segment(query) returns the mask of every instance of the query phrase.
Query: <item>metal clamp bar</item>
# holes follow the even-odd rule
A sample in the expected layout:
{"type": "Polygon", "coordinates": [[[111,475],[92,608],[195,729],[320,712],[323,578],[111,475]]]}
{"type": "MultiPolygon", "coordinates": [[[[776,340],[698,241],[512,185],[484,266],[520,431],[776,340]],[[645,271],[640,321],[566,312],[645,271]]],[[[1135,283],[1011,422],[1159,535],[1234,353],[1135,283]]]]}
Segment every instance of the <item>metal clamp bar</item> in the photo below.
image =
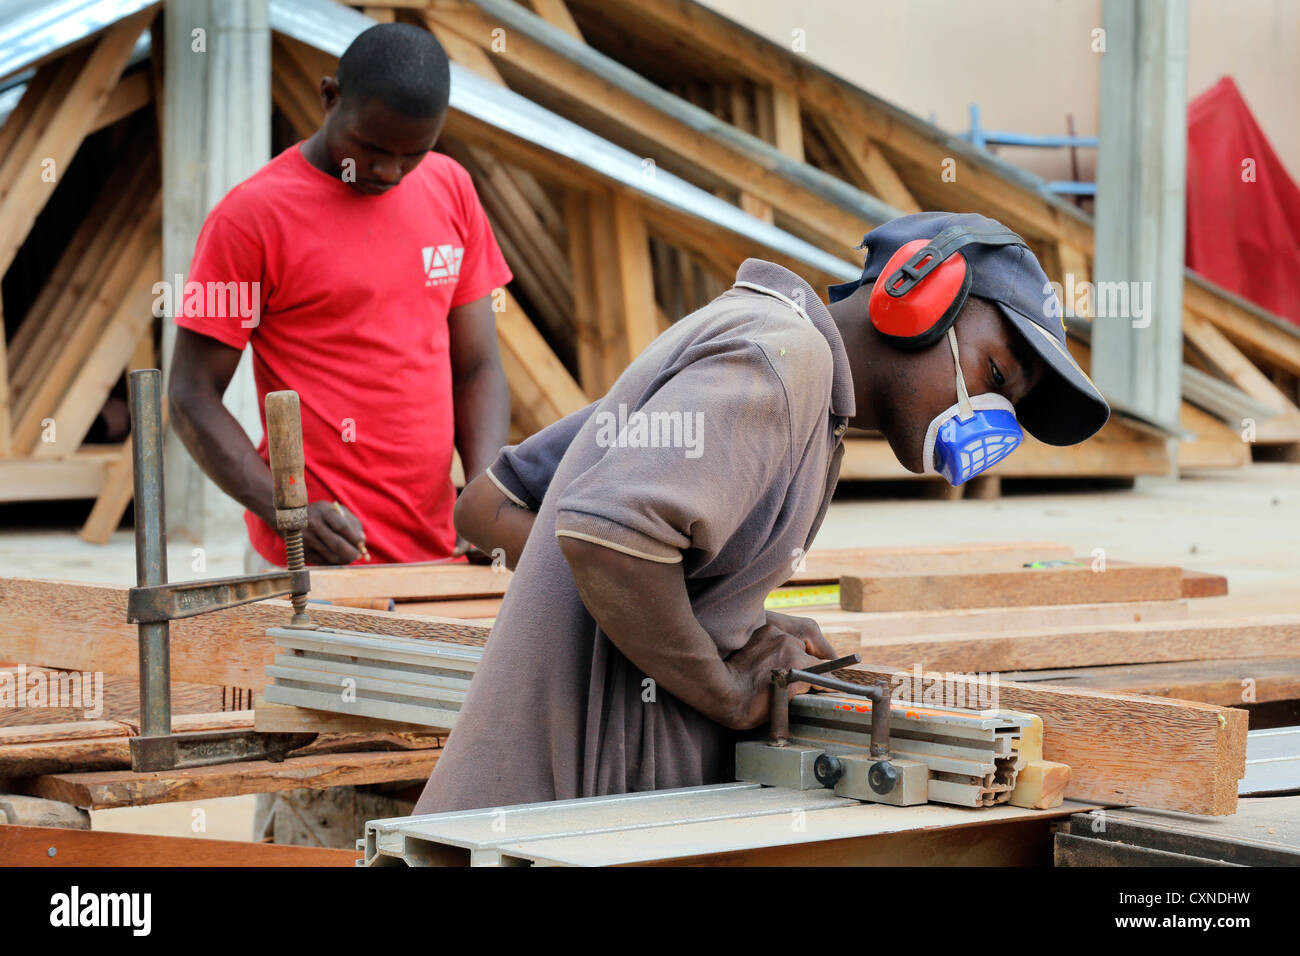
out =
{"type": "MultiPolygon", "coordinates": [[[[141,369],[128,374],[128,388],[132,427],[131,435],[133,462],[135,545],[138,588],[149,588],[167,584],[167,575],[162,446],[161,373],[158,369],[141,369]]],[[[141,737],[165,736],[171,732],[169,626],[165,619],[139,623],[139,660],[141,737]]]]}
{"type": "Polygon", "coordinates": [[[309,589],[309,572],[306,568],[293,571],[278,571],[252,575],[131,588],[128,595],[128,621],[141,624],[179,619],[286,595],[307,593],[309,589]]]}

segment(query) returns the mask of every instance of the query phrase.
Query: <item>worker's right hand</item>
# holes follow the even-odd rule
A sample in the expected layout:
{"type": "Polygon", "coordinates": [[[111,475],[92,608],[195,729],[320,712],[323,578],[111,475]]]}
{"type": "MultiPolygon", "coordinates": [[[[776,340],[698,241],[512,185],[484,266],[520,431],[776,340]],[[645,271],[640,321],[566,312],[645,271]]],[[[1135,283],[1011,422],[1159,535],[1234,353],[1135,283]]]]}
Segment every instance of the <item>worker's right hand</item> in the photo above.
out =
{"type": "Polygon", "coordinates": [[[360,557],[360,547],[364,542],[364,530],[358,518],[347,509],[330,501],[315,501],[308,504],[308,525],[303,534],[306,563],[317,565],[337,565],[350,564],[360,557]]]}
{"type": "MultiPolygon", "coordinates": [[[[746,730],[758,727],[770,718],[770,692],[772,671],[778,669],[802,669],[819,663],[820,659],[808,653],[804,637],[790,633],[770,621],[754,631],[746,645],[729,656],[724,662],[732,678],[736,704],[732,710],[733,718],[726,723],[731,729],[746,730]]],[[[788,697],[807,692],[811,689],[807,683],[790,683],[787,688],[788,697]]]]}

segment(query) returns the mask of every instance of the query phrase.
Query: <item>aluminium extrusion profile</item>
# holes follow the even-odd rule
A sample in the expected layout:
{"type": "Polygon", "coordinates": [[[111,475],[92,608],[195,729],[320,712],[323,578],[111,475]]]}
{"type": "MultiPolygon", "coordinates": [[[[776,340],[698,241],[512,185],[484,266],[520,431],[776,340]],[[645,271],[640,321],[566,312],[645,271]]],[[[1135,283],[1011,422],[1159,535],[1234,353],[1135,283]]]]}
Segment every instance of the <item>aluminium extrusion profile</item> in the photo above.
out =
{"type": "Polygon", "coordinates": [[[1049,811],[1000,806],[979,810],[931,804],[900,808],[842,798],[827,790],[805,791],[738,783],[452,812],[370,821],[357,845],[362,855],[357,866],[579,866],[640,864],[658,862],[730,862],[751,852],[787,847],[808,864],[888,862],[871,858],[870,838],[913,831],[1024,823],[1029,824],[1090,809],[1096,805],[1068,801],[1049,811]]]}

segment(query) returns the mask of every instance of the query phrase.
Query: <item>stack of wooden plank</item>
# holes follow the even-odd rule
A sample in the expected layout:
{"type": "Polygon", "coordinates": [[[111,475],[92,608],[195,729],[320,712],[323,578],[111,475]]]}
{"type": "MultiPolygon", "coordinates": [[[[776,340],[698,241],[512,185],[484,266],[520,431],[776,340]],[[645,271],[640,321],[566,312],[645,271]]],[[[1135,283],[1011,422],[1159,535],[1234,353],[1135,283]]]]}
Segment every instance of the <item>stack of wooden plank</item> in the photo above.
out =
{"type": "MultiPolygon", "coordinates": [[[[789,609],[819,619],[837,647],[861,652],[865,663],[839,673],[851,679],[940,679],[961,684],[975,700],[996,692],[1000,706],[1038,714],[1044,720],[1045,759],[1068,763],[1075,771],[1067,797],[1211,814],[1231,813],[1245,765],[1247,714],[1241,697],[1218,692],[1230,683],[1217,668],[1236,663],[1244,676],[1259,674],[1256,694],[1292,694],[1300,684],[1299,615],[1203,622],[1188,616],[1189,595],[1222,592],[1222,580],[1173,569],[1113,563],[1104,571],[1060,565],[1025,569],[1025,562],[1068,561],[1069,549],[1057,544],[1028,542],[985,546],[827,551],[810,554],[792,584],[813,589],[837,580],[850,603],[869,601],[892,610],[846,610],[832,606],[789,609]],[[1187,672],[1175,687],[1192,700],[1132,692],[1162,690],[1139,673],[1149,667],[1183,667],[1187,672]],[[1127,669],[1128,679],[1097,680],[1097,671],[1127,669]],[[1006,576],[1025,575],[1009,588],[1006,576]]],[[[67,797],[82,805],[105,806],[270,789],[426,778],[437,750],[369,754],[354,748],[343,752],[292,757],[280,764],[243,764],[143,776],[124,769],[67,769],[20,778],[22,792],[67,797]]],[[[133,679],[137,665],[134,627],[125,622],[126,588],[17,579],[0,580],[0,659],[36,666],[96,671],[133,679]]],[[[173,623],[172,678],[191,684],[246,688],[257,697],[273,679],[318,667],[310,661],[287,661],[282,639],[267,634],[289,620],[288,603],[269,601],[173,623]]],[[[313,605],[312,620],[326,628],[442,645],[482,647],[490,630],[486,621],[313,605]]],[[[388,592],[399,582],[418,597],[447,596],[446,605],[503,586],[510,576],[487,569],[445,565],[415,569],[374,567],[321,572],[323,586],[364,595],[368,574],[388,592]]],[[[411,733],[410,725],[257,701],[254,725],[261,730],[313,730],[323,733],[411,733]]],[[[81,743],[61,745],[71,750],[102,747],[81,743]]],[[[0,748],[0,778],[7,775],[0,748]]]]}

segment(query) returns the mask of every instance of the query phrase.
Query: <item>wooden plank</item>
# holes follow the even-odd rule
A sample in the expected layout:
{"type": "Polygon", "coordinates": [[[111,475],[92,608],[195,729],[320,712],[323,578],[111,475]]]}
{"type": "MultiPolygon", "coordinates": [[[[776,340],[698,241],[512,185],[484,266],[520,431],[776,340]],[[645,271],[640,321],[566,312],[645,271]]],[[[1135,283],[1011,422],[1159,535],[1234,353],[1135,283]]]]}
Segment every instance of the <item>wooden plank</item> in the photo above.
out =
{"type": "Polygon", "coordinates": [[[804,162],[804,150],[802,126],[802,116],[798,95],[794,90],[784,85],[777,85],[772,88],[773,131],[777,148],[790,157],[800,162],[804,162]]]}
{"type": "Polygon", "coordinates": [[[424,614],[442,617],[477,619],[493,618],[498,614],[502,602],[502,598],[482,598],[478,599],[436,601],[425,602],[419,601],[398,603],[396,610],[410,614],[424,614]]]}
{"type": "Polygon", "coordinates": [[[856,186],[877,196],[904,214],[910,214],[922,211],[914,196],[878,147],[866,136],[851,138],[837,123],[818,116],[815,125],[838,162],[843,166],[856,186]]]}
{"type": "Polygon", "coordinates": [[[362,854],[354,850],[216,840],[204,838],[177,837],[46,827],[0,825],[0,856],[12,866],[104,867],[248,867],[353,867],[362,854]]]}
{"type": "MultiPolygon", "coordinates": [[[[134,675],[101,674],[92,676],[99,699],[93,718],[87,718],[87,708],[55,706],[18,706],[0,709],[0,727],[9,727],[71,722],[86,723],[105,721],[134,726],[139,720],[139,683],[134,675]]],[[[173,681],[171,685],[172,715],[199,714],[241,709],[245,695],[251,704],[252,694],[235,688],[173,681]]],[[[61,671],[26,665],[11,665],[0,669],[14,684],[15,690],[24,681],[31,687],[35,679],[45,681],[47,689],[51,682],[65,680],[61,671]]],[[[62,702],[73,703],[65,698],[62,702]]]]}
{"type": "Polygon", "coordinates": [[[498,348],[510,387],[512,414],[534,432],[589,404],[588,398],[537,330],[514,298],[507,292],[505,296],[506,310],[496,313],[498,348]]]}
{"type": "Polygon", "coordinates": [[[978,634],[1035,629],[1052,630],[1187,619],[1189,610],[1187,600],[1141,602],[1108,602],[1073,605],[1006,607],[930,611],[858,612],[843,611],[836,606],[793,609],[790,613],[811,618],[822,626],[876,638],[905,638],[930,634],[978,634]]]}
{"type": "Polygon", "coordinates": [[[1247,394],[1280,414],[1294,418],[1300,417],[1300,409],[1210,321],[1193,310],[1184,310],[1183,331],[1187,340],[1220,376],[1230,381],[1247,394]]]}
{"type": "Polygon", "coordinates": [[[340,713],[323,711],[268,702],[259,694],[255,700],[254,715],[254,728],[260,732],[307,732],[349,734],[368,734],[379,732],[413,734],[443,740],[443,735],[429,735],[429,728],[425,726],[340,713]]]}
{"type": "Polygon", "coordinates": [[[150,307],[154,297],[151,290],[162,274],[161,241],[158,237],[140,261],[126,292],[111,313],[82,365],[75,372],[64,393],[50,414],[57,426],[56,442],[36,442],[29,452],[36,459],[66,457],[80,446],[108,396],[121,377],[142,335],[152,327],[153,315],[150,307]]]}
{"type": "Polygon", "coordinates": [[[1226,576],[1207,572],[1183,569],[1182,594],[1184,598],[1198,598],[1228,595],[1228,582],[1226,576]]]}
{"type": "Polygon", "coordinates": [[[104,487],[111,465],[118,455],[120,446],[81,449],[71,459],[43,461],[26,458],[17,458],[0,461],[0,501],[59,500],[97,497],[104,487]]]}
{"type": "Polygon", "coordinates": [[[1180,423],[1182,427],[1196,435],[1196,440],[1178,442],[1178,464],[1180,469],[1241,467],[1250,463],[1252,458],[1249,444],[1242,440],[1242,433],[1186,401],[1180,409],[1180,423]]]}
{"type": "Polygon", "coordinates": [[[841,608],[854,611],[940,610],[961,608],[1095,603],[1109,601],[1177,600],[1182,594],[1182,573],[1178,567],[1133,564],[1096,571],[1086,564],[1079,566],[1016,569],[1008,571],[919,574],[846,575],[841,578],[841,608]]]}
{"type": "Polygon", "coordinates": [[[89,132],[95,132],[116,122],[149,105],[153,98],[151,78],[149,70],[139,69],[120,79],[101,108],[89,132]]]}
{"type": "Polygon", "coordinates": [[[122,241],[142,215],[149,198],[158,189],[159,173],[157,154],[151,150],[142,155],[128,148],[119,160],[89,212],[80,224],[14,336],[10,351],[11,386],[16,400],[33,381],[61,338],[83,312],[90,292],[102,286],[119,253],[122,241]]]}
{"type": "MultiPolygon", "coordinates": [[[[161,221],[161,193],[156,191],[141,217],[135,221],[127,235],[118,237],[119,251],[109,262],[101,284],[86,290],[86,297],[78,304],[82,309],[69,333],[61,339],[59,350],[42,364],[39,380],[23,393],[15,407],[14,448],[32,454],[36,445],[42,442],[43,422],[52,416],[59,398],[70,384],[79,367],[87,360],[97,335],[131,289],[157,242],[161,221]]],[[[59,426],[55,420],[56,435],[59,426]]]]}
{"type": "Polygon", "coordinates": [[[842,575],[857,573],[908,573],[1015,569],[1030,561],[1074,559],[1071,545],[1054,542],[993,542],[985,543],[927,545],[904,547],[814,549],[805,555],[789,580],[789,585],[837,583],[842,575]]]}
{"type": "Polygon", "coordinates": [[[603,395],[608,391],[630,360],[631,353],[627,339],[630,323],[623,322],[624,296],[621,258],[612,253],[618,249],[614,210],[614,194],[604,191],[593,191],[587,198],[588,226],[585,232],[589,248],[583,258],[590,269],[593,283],[593,322],[591,326],[578,328],[579,365],[586,354],[588,364],[581,367],[583,390],[590,395],[603,395]]]}
{"type": "Polygon", "coordinates": [[[59,97],[49,121],[35,139],[25,157],[21,173],[0,179],[0,271],[7,269],[38,214],[44,207],[55,186],[41,175],[43,162],[52,160],[57,175],[66,170],[82,140],[93,125],[115,87],[135,43],[157,13],[157,7],[153,6],[126,18],[109,28],[97,42],[65,93],[59,97]]]}
{"type": "Polygon", "coordinates": [[[8,371],[9,367],[7,343],[7,335],[4,322],[3,302],[0,300],[0,459],[10,458],[12,454],[12,405],[8,371]]]}
{"type": "Polygon", "coordinates": [[[1245,704],[1300,700],[1300,657],[1219,659],[1007,672],[1001,675],[1004,680],[1175,698],[1232,707],[1245,704]]]}
{"type": "Polygon", "coordinates": [[[311,597],[325,599],[356,597],[390,597],[396,599],[447,599],[499,597],[504,594],[513,573],[505,569],[495,570],[488,565],[432,563],[357,565],[338,567],[311,568],[311,597]]]}
{"type": "Polygon", "coordinates": [[[133,451],[130,437],[121,444],[112,461],[107,466],[103,481],[92,508],[80,532],[81,539],[92,544],[106,544],[120,524],[127,506],[133,500],[133,451]]]}
{"type": "Polygon", "coordinates": [[[613,232],[615,243],[613,253],[616,259],[621,290],[622,322],[625,328],[626,354],[624,366],[643,351],[658,334],[648,234],[639,204],[619,192],[613,200],[613,232]]]}
{"type": "MultiPolygon", "coordinates": [[[[137,626],[126,623],[127,587],[46,581],[34,579],[0,578],[0,660],[19,661],[34,665],[135,676],[138,672],[137,626]]],[[[265,635],[266,628],[286,625],[291,615],[289,602],[265,601],[173,622],[171,626],[171,678],[175,681],[259,689],[267,683],[263,668],[274,660],[274,643],[265,635]]],[[[469,644],[481,647],[490,628],[470,621],[314,605],[308,609],[313,622],[325,627],[469,644]]]]}
{"type": "Polygon", "coordinates": [[[1257,353],[1269,362],[1295,375],[1300,375],[1300,335],[1293,329],[1271,323],[1262,319],[1228,299],[1190,280],[1184,285],[1184,312],[1192,311],[1205,317],[1239,347],[1257,353]]]}
{"type": "MultiPolygon", "coordinates": [[[[1023,631],[971,634],[925,634],[908,637],[877,637],[863,629],[853,646],[871,663],[899,667],[918,666],[925,670],[1003,671],[1226,658],[1249,658],[1279,656],[1300,646],[1300,615],[1282,614],[1233,619],[1196,619],[1068,628],[1046,627],[1023,631]]],[[[849,643],[837,643],[837,649],[849,647],[849,643]]]]}
{"type": "Polygon", "coordinates": [[[25,792],[92,810],[180,801],[203,800],[254,793],[267,793],[303,788],[314,789],[405,781],[426,781],[442,752],[435,750],[329,754],[287,758],[280,762],[256,761],[140,774],[128,770],[49,774],[33,777],[18,784],[25,792]]]}
{"type": "MultiPolygon", "coordinates": [[[[131,765],[130,738],[137,733],[137,728],[125,723],[117,724],[116,733],[90,734],[76,729],[81,725],[74,723],[70,725],[46,725],[40,739],[18,740],[7,739],[10,734],[24,733],[29,737],[35,737],[32,727],[0,729],[0,778],[32,776],[42,774],[127,768],[131,765]],[[69,736],[62,737],[58,728],[70,727],[69,736]]],[[[234,712],[188,716],[177,715],[172,718],[172,733],[244,730],[253,730],[253,715],[251,711],[234,712]]]]}
{"type": "MultiPolygon", "coordinates": [[[[1237,781],[1245,774],[1247,711],[1163,698],[1014,683],[1009,681],[955,676],[949,684],[968,699],[995,699],[997,707],[1037,714],[1044,722],[1043,759],[1070,765],[1072,775],[1066,798],[1215,815],[1233,814],[1237,803],[1237,781]]],[[[911,679],[911,672],[859,665],[835,672],[838,677],[860,683],[911,679]]]]}

